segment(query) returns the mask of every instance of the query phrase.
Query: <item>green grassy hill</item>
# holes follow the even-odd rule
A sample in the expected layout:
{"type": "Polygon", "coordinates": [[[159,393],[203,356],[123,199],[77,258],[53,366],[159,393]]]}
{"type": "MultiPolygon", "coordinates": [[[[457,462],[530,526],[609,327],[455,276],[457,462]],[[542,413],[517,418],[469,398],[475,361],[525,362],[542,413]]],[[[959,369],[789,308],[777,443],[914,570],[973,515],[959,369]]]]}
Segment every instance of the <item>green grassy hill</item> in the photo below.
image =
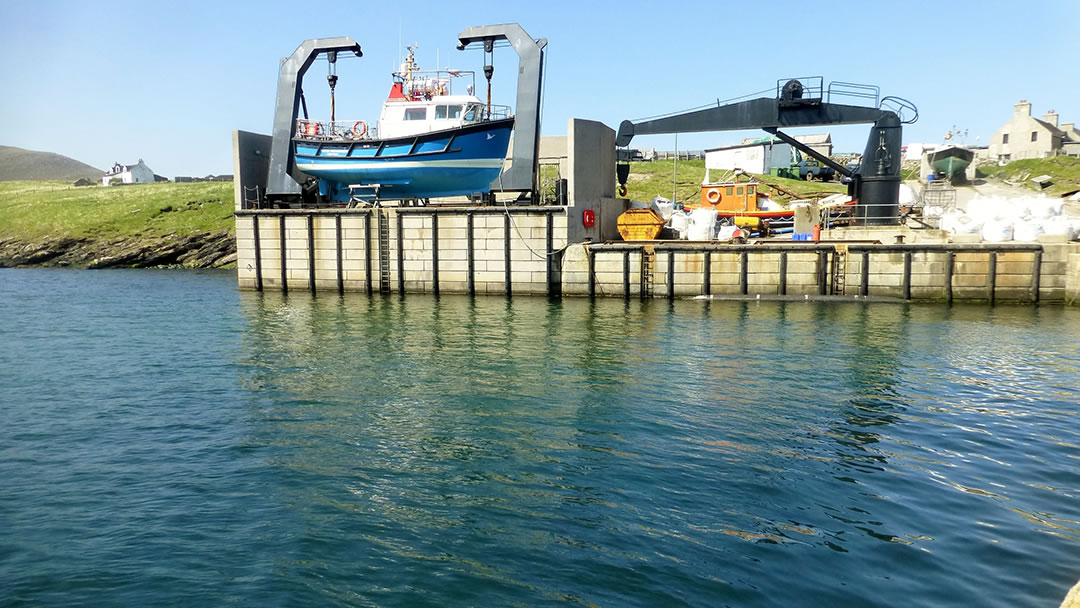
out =
{"type": "Polygon", "coordinates": [[[1036,189],[1030,179],[1043,175],[1050,175],[1054,184],[1042,192],[1053,195],[1073,191],[1080,189],[1080,159],[1066,156],[1060,156],[1051,158],[1017,160],[1002,166],[989,165],[980,167],[976,170],[980,176],[993,178],[1016,183],[1020,183],[1029,188],[1036,189]]]}
{"type": "Polygon", "coordinates": [[[82,237],[98,235],[121,236],[159,236],[169,234],[187,235],[199,232],[233,230],[233,186],[232,182],[160,183],[105,187],[74,187],[65,183],[49,182],[0,182],[0,236],[27,238],[51,236],[68,237],[82,237]]]}
{"type": "MultiPolygon", "coordinates": [[[[671,200],[673,193],[673,178],[675,170],[675,161],[671,159],[648,162],[639,162],[631,163],[630,175],[627,181],[627,198],[646,202],[658,195],[671,200]]],[[[680,160],[677,165],[677,200],[684,203],[700,200],[701,184],[705,176],[705,162],[700,160],[680,160]]],[[[847,188],[837,181],[827,182],[808,182],[765,175],[756,175],[759,181],[777,185],[802,197],[810,198],[819,195],[827,195],[840,192],[846,192],[847,188]]],[[[716,182],[723,177],[724,172],[713,170],[709,177],[716,182]]],[[[773,197],[779,201],[785,201],[791,198],[777,191],[773,197]]],[[[746,181],[746,177],[741,177],[739,181],[746,181]]],[[[763,192],[770,191],[766,187],[763,192]]]]}
{"type": "Polygon", "coordinates": [[[22,180],[45,180],[74,181],[81,178],[100,179],[104,172],[79,161],[55,153],[35,151],[9,146],[0,146],[0,182],[22,180]]]}
{"type": "Polygon", "coordinates": [[[93,267],[183,265],[204,267],[224,264],[226,255],[234,251],[233,184],[228,182],[160,183],[107,187],[75,187],[63,182],[23,182],[0,182],[0,265],[65,265],[93,267]]]}

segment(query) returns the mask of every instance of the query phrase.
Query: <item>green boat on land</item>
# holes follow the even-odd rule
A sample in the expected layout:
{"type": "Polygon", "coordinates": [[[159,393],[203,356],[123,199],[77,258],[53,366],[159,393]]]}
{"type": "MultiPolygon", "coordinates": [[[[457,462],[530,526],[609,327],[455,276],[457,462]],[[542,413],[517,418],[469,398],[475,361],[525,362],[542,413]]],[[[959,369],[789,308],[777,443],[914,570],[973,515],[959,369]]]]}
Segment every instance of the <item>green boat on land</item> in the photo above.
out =
{"type": "Polygon", "coordinates": [[[957,146],[947,145],[928,153],[928,160],[935,173],[943,177],[951,180],[956,176],[962,175],[974,158],[974,150],[957,146]]]}

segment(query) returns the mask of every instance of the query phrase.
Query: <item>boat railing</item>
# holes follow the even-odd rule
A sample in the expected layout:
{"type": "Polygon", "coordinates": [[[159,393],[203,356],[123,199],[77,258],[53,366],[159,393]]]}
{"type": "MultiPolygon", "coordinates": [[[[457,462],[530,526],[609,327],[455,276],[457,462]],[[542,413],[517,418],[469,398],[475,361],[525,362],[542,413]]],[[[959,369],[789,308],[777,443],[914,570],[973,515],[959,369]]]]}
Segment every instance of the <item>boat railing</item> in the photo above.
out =
{"type": "Polygon", "coordinates": [[[305,139],[318,140],[346,140],[357,141],[377,139],[377,127],[373,124],[369,124],[365,121],[357,120],[318,121],[319,120],[297,119],[296,137],[305,139]]]}
{"type": "Polygon", "coordinates": [[[406,93],[412,96],[421,97],[425,95],[447,95],[452,94],[454,81],[458,79],[464,79],[468,82],[467,89],[470,96],[475,89],[475,72],[466,70],[416,70],[412,71],[407,80],[405,74],[396,72],[392,75],[405,86],[406,93]]]}
{"type": "Polygon", "coordinates": [[[511,107],[506,105],[492,105],[489,112],[488,106],[484,106],[484,116],[486,120],[499,120],[509,118],[511,117],[511,107]]]}

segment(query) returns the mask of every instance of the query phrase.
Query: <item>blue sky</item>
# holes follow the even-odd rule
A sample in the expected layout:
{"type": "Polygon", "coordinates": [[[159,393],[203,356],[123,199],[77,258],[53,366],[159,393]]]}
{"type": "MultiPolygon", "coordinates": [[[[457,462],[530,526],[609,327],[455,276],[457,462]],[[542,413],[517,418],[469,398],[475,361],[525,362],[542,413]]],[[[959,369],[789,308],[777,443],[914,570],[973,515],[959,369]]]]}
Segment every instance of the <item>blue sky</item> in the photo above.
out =
{"type": "MultiPolygon", "coordinates": [[[[1053,108],[1067,121],[1080,122],[1080,91],[1075,40],[1068,34],[1080,21],[1080,3],[1074,0],[1013,2],[921,2],[571,2],[287,2],[22,2],[0,0],[0,24],[8,53],[0,66],[0,144],[61,153],[101,168],[142,158],[158,173],[168,176],[231,173],[231,130],[271,131],[278,64],[305,38],[350,35],[362,45],[366,57],[339,64],[338,118],[376,120],[403,43],[419,43],[418,60],[426,70],[436,65],[481,70],[482,53],[455,51],[456,34],[467,26],[518,21],[532,36],[549,39],[543,134],[564,135],[569,117],[597,120],[615,128],[623,120],[680,110],[773,87],[779,78],[810,75],[880,86],[883,94],[908,98],[920,108],[921,119],[905,129],[905,142],[937,142],[954,125],[969,132],[968,143],[984,142],[1009,117],[1014,103],[1027,98],[1038,116],[1053,108]]],[[[511,49],[500,49],[495,56],[495,103],[513,103],[516,58],[511,49]]],[[[324,62],[311,69],[306,89],[313,116],[329,115],[324,62]]],[[[745,133],[680,134],[679,149],[704,148],[738,141],[745,133]]],[[[862,151],[867,132],[865,126],[832,129],[836,151],[862,151]]],[[[673,149],[672,135],[636,139],[633,145],[673,149]]]]}

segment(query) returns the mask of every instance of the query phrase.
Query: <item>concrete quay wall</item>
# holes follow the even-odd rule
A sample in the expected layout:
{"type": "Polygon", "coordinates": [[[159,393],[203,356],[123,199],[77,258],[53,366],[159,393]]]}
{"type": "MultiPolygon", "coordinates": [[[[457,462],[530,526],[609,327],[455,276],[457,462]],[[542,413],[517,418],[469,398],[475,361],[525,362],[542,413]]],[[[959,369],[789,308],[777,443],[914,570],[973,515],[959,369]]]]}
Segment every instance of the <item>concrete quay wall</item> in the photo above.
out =
{"type": "Polygon", "coordinates": [[[750,296],[828,296],[890,298],[927,301],[1050,302],[1080,303],[1080,244],[1049,237],[1038,243],[924,243],[885,245],[877,243],[856,243],[743,245],[691,244],[578,244],[570,246],[563,257],[562,290],[564,295],[637,297],[750,296]]]}
{"type": "Polygon", "coordinates": [[[628,297],[759,296],[808,296],[883,297],[912,300],[1014,302],[1063,302],[1080,305],[1080,244],[1049,237],[1031,244],[944,243],[934,242],[888,245],[852,242],[727,245],[708,243],[568,243],[568,217],[573,207],[410,207],[375,209],[247,210],[237,211],[237,257],[239,286],[243,289],[297,290],[323,292],[511,294],[628,297]]]}
{"type": "Polygon", "coordinates": [[[404,208],[287,210],[274,209],[237,211],[236,220],[238,284],[244,290],[366,291],[370,293],[482,293],[557,294],[560,284],[558,257],[567,242],[567,211],[561,207],[524,207],[504,209],[483,207],[479,208],[404,208]]]}

